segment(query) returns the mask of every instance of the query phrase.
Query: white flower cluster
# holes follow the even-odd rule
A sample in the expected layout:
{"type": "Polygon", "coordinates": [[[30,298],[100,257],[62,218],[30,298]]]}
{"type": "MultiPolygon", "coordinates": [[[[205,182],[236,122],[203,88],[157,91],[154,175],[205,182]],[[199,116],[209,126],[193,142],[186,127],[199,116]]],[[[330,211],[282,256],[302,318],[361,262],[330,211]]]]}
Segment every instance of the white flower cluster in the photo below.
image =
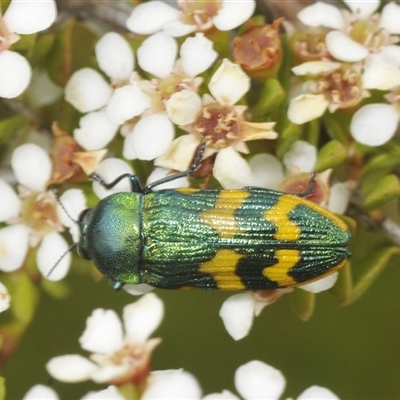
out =
{"type": "Polygon", "coordinates": [[[0,15],[1,22],[0,25],[0,97],[7,98],[13,98],[19,96],[27,87],[30,82],[32,73],[31,67],[26,58],[16,52],[9,50],[10,46],[20,39],[18,34],[28,35],[45,30],[53,24],[57,16],[56,2],[53,0],[44,0],[36,2],[12,0],[9,5],[3,16],[0,15]]]}
{"type": "Polygon", "coordinates": [[[390,140],[397,130],[400,118],[400,47],[394,44],[400,39],[395,35],[400,35],[400,6],[392,1],[384,5],[380,14],[376,12],[380,4],[379,0],[359,2],[343,0],[350,10],[340,10],[331,4],[318,2],[304,8],[298,15],[299,20],[308,27],[323,27],[329,30],[325,35],[326,58],[306,62],[291,69],[295,75],[309,78],[304,87],[306,93],[299,95],[291,100],[288,112],[289,120],[300,125],[319,117],[328,109],[331,113],[339,109],[352,108],[356,106],[374,90],[383,92],[386,103],[375,103],[362,106],[352,117],[350,129],[352,136],[357,142],[370,146],[379,146],[390,140]]]}
{"type": "MultiPolygon", "coordinates": [[[[88,319],[86,329],[80,339],[81,346],[85,350],[94,352],[89,360],[79,355],[66,355],[53,358],[47,364],[47,369],[51,376],[58,380],[71,383],[91,379],[96,382],[112,384],[107,389],[86,394],[82,399],[126,399],[118,389],[118,385],[134,382],[146,375],[145,381],[140,383],[144,390],[140,395],[140,399],[183,399],[204,400],[219,399],[240,400],[238,396],[227,390],[203,396],[201,388],[196,378],[188,372],[181,369],[175,370],[151,371],[147,377],[151,352],[161,340],[148,338],[159,325],[164,315],[163,302],[155,294],[147,294],[139,300],[124,307],[123,314],[125,334],[120,320],[113,310],[96,309],[88,319]]],[[[234,380],[236,390],[244,400],[259,399],[279,399],[285,390],[286,380],[281,371],[261,361],[253,360],[241,366],[236,370],[234,380]]],[[[58,400],[58,395],[54,390],[44,385],[35,385],[24,395],[24,400],[43,398],[58,400]]],[[[336,395],[328,389],[318,386],[312,386],[303,392],[297,399],[339,399],[336,395]]]]}

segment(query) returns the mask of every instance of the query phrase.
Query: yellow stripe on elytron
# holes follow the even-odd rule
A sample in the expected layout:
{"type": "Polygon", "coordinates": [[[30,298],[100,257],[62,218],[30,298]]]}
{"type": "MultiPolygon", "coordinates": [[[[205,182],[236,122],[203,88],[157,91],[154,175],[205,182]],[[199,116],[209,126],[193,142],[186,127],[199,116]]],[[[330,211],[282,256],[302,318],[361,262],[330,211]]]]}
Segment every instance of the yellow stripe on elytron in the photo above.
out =
{"type": "Polygon", "coordinates": [[[298,202],[293,202],[292,196],[282,195],[278,198],[277,203],[272,207],[265,212],[263,216],[265,220],[266,220],[277,227],[277,231],[275,232],[274,237],[276,240],[289,241],[295,241],[299,239],[301,234],[301,228],[294,222],[288,218],[289,213],[298,205],[298,202]],[[289,196],[290,201],[287,200],[289,196]]]}
{"type": "Polygon", "coordinates": [[[222,249],[217,251],[216,255],[209,261],[202,263],[199,268],[199,272],[205,273],[211,275],[214,279],[219,290],[244,290],[245,286],[242,282],[240,277],[236,273],[236,267],[240,259],[245,256],[237,253],[232,250],[222,249]]]}
{"type": "Polygon", "coordinates": [[[307,203],[304,205],[311,209],[324,216],[328,219],[335,225],[343,231],[345,232],[348,231],[348,227],[341,219],[325,208],[311,201],[309,201],[305,200],[302,204],[307,203]]]}
{"type": "Polygon", "coordinates": [[[235,211],[242,206],[244,200],[250,196],[250,193],[242,190],[227,190],[225,191],[221,191],[214,207],[208,211],[200,212],[199,216],[202,222],[207,224],[217,231],[219,237],[224,238],[232,238],[235,234],[243,232],[238,225],[235,216],[235,211]]]}
{"type": "Polygon", "coordinates": [[[178,192],[182,194],[188,194],[195,193],[201,190],[197,188],[176,188],[178,189],[174,189],[178,192]]]}
{"type": "Polygon", "coordinates": [[[265,267],[262,272],[262,275],[268,279],[275,282],[280,286],[289,286],[298,285],[298,283],[288,274],[291,268],[293,268],[300,260],[300,251],[296,250],[284,249],[276,250],[275,255],[279,262],[271,266],[265,267]]]}

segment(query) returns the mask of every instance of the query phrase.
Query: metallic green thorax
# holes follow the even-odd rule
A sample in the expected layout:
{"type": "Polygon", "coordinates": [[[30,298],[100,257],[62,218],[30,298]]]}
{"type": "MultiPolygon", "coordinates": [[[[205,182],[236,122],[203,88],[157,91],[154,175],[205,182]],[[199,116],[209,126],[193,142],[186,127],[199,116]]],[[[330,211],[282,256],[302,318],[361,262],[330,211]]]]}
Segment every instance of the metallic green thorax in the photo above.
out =
{"type": "Polygon", "coordinates": [[[162,190],[146,194],[136,193],[120,193],[109,196],[84,215],[80,222],[82,236],[78,244],[81,255],[92,260],[100,271],[116,282],[125,283],[147,283],[153,286],[170,289],[192,287],[227,290],[256,290],[292,286],[315,280],[335,271],[343,265],[350,254],[347,249],[350,233],[342,221],[324,209],[299,197],[269,190],[256,188],[246,188],[241,190],[194,190],[190,189],[162,190]]]}

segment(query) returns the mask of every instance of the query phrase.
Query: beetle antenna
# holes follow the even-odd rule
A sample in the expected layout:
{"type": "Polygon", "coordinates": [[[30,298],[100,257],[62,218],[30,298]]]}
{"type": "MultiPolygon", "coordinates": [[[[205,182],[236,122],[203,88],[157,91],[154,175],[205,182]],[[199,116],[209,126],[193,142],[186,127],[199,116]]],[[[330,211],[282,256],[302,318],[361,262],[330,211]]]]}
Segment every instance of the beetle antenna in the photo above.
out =
{"type": "Polygon", "coordinates": [[[51,190],[55,196],[57,200],[58,203],[64,212],[70,220],[76,224],[78,224],[78,222],[73,218],[71,216],[61,201],[60,198],[58,191],[54,188],[51,189],[51,190]]]}
{"type": "Polygon", "coordinates": [[[47,274],[46,273],[46,277],[49,277],[50,275],[59,264],[65,256],[68,253],[76,247],[78,243],[76,242],[72,244],[61,256],[51,268],[47,274]]]}

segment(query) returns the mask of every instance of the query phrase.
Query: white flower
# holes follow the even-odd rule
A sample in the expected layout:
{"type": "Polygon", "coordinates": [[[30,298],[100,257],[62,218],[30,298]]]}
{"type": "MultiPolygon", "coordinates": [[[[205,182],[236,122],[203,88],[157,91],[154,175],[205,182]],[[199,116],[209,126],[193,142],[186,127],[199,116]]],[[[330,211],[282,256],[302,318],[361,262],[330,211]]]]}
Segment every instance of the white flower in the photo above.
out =
{"type": "Polygon", "coordinates": [[[120,320],[113,310],[96,309],[88,319],[86,328],[79,340],[83,349],[92,352],[90,360],[79,355],[66,355],[53,358],[45,366],[52,377],[65,382],[78,382],[90,379],[98,383],[111,382],[132,382],[143,379],[143,373],[147,370],[152,351],[159,343],[160,339],[147,339],[159,325],[164,315],[164,307],[162,301],[153,293],[148,293],[135,302],[124,307],[123,312],[124,330],[120,320]]]}
{"type": "Polygon", "coordinates": [[[30,388],[28,392],[24,395],[23,400],[44,400],[42,399],[51,400],[59,400],[59,397],[57,393],[51,388],[45,385],[39,384],[37,384],[30,388]]]}
{"type": "Polygon", "coordinates": [[[400,119],[400,113],[399,106],[395,104],[387,104],[378,103],[374,104],[369,104],[362,107],[353,115],[350,126],[350,130],[353,137],[357,142],[370,146],[379,146],[384,144],[390,140],[396,133],[400,119]]]}
{"type": "Polygon", "coordinates": [[[150,375],[150,384],[143,393],[141,399],[157,399],[162,400],[171,399],[180,399],[184,400],[188,399],[192,400],[201,399],[202,391],[196,379],[193,375],[182,369],[177,370],[152,371],[150,375]]]}
{"type": "Polygon", "coordinates": [[[259,139],[273,139],[278,136],[273,130],[274,123],[252,123],[244,121],[243,114],[246,107],[234,105],[250,88],[250,79],[239,66],[226,59],[210,79],[209,89],[213,96],[205,95],[202,100],[197,94],[189,91],[173,94],[167,102],[166,107],[169,117],[174,123],[187,125],[187,130],[193,134],[178,138],[172,142],[167,151],[155,160],[156,165],[181,171],[187,169],[203,136],[209,145],[205,155],[207,157],[218,151],[212,172],[224,188],[239,188],[253,184],[253,176],[247,162],[236,151],[247,152],[247,147],[243,141],[259,139]]]}
{"type": "Polygon", "coordinates": [[[19,96],[27,87],[31,78],[31,67],[27,60],[19,54],[7,49],[20,38],[17,34],[29,35],[47,29],[55,20],[57,16],[56,3],[52,0],[44,1],[37,3],[12,0],[2,18],[3,25],[0,38],[2,43],[0,55],[0,97],[9,98],[13,98],[19,96]]]}
{"type": "Polygon", "coordinates": [[[79,111],[83,113],[97,110],[106,105],[112,94],[112,90],[104,78],[96,70],[89,68],[83,68],[83,69],[76,71],[69,80],[65,88],[65,99],[79,111]]]}
{"type": "Polygon", "coordinates": [[[307,76],[309,80],[304,83],[303,87],[304,93],[290,100],[288,111],[288,117],[292,123],[302,124],[322,116],[327,109],[331,112],[341,109],[352,108],[361,102],[363,98],[367,97],[369,93],[364,85],[360,71],[360,65],[349,66],[341,63],[326,60],[322,61],[308,61],[291,69],[296,76],[307,76]]]}
{"type": "Polygon", "coordinates": [[[8,309],[9,308],[11,299],[6,287],[0,281],[0,313],[8,309]]]}
{"type": "Polygon", "coordinates": [[[394,34],[398,34],[400,30],[398,21],[400,20],[400,6],[393,2],[386,4],[382,10],[381,16],[373,13],[379,8],[380,0],[368,1],[359,1],[343,0],[353,13],[350,14],[346,11],[341,12],[334,6],[330,4],[320,2],[316,2],[300,11],[297,17],[306,25],[315,27],[318,26],[323,26],[334,29],[326,35],[326,45],[328,50],[333,57],[346,62],[353,62],[360,61],[366,58],[370,52],[374,52],[381,47],[395,42],[396,38],[389,35],[394,34]]]}
{"type": "Polygon", "coordinates": [[[102,400],[125,400],[125,398],[118,390],[116,386],[109,386],[108,388],[100,391],[96,392],[91,391],[81,398],[81,400],[97,400],[95,399],[102,400]]]}
{"type": "MultiPolygon", "coordinates": [[[[281,371],[261,361],[253,360],[237,368],[235,375],[235,388],[244,400],[278,400],[284,391],[286,386],[286,380],[281,371]]],[[[304,391],[300,395],[296,400],[317,399],[323,399],[340,400],[335,394],[326,388],[314,385],[304,391]]],[[[218,400],[222,399],[233,400],[239,400],[239,398],[225,389],[222,393],[214,393],[203,397],[203,400],[218,400]]]]}
{"type": "Polygon", "coordinates": [[[238,368],[235,373],[235,387],[244,399],[278,399],[285,389],[286,384],[286,380],[280,371],[260,361],[255,360],[247,363],[238,368]]]}
{"type": "Polygon", "coordinates": [[[255,1],[251,0],[243,1],[234,1],[223,0],[220,2],[197,3],[197,9],[193,9],[193,7],[188,0],[180,0],[178,3],[180,10],[177,9],[163,2],[155,0],[140,4],[135,7],[127,21],[127,28],[133,32],[144,35],[155,33],[161,30],[172,36],[184,36],[196,30],[205,30],[210,29],[213,25],[218,29],[222,31],[226,31],[234,29],[249,19],[252,15],[255,9],[255,1]]]}
{"type": "MultiPolygon", "coordinates": [[[[141,45],[138,50],[138,62],[141,68],[159,78],[165,78],[172,73],[178,52],[178,45],[176,40],[165,33],[159,32],[147,38],[141,45]]],[[[182,71],[184,75],[192,78],[208,69],[214,62],[218,56],[217,52],[213,49],[213,43],[201,33],[197,33],[195,37],[190,37],[185,40],[179,51],[182,71]]]]}
{"type": "Polygon", "coordinates": [[[69,270],[71,256],[68,252],[69,246],[63,237],[58,232],[63,229],[56,213],[57,202],[53,193],[45,190],[46,184],[50,179],[52,171],[51,161],[47,153],[40,147],[34,144],[24,144],[15,149],[11,158],[11,166],[19,184],[20,196],[15,193],[12,187],[0,179],[0,209],[4,210],[0,214],[0,222],[6,222],[10,224],[0,230],[0,269],[6,272],[15,271],[21,267],[25,259],[29,246],[38,247],[36,259],[39,270],[45,277],[64,253],[65,255],[51,275],[47,278],[51,280],[58,280],[63,278],[69,270]]]}
{"type": "Polygon", "coordinates": [[[126,159],[131,159],[152,160],[166,152],[172,141],[175,135],[175,128],[166,113],[155,113],[141,119],[128,133],[125,140],[123,154],[126,159]]]}
{"type": "Polygon", "coordinates": [[[301,393],[297,398],[297,400],[314,400],[312,399],[318,400],[322,399],[327,400],[339,400],[339,397],[333,393],[333,392],[326,388],[314,385],[310,387],[301,393]]]}

